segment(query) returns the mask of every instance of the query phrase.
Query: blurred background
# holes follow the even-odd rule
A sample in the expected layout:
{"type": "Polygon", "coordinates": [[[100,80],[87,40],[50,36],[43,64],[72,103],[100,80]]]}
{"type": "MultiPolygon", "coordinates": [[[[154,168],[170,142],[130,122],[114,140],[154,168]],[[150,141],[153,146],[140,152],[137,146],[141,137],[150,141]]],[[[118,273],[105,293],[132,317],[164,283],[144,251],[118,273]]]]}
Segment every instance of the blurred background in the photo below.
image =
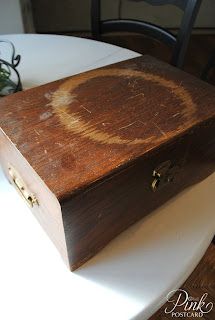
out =
{"type": "MultiPolygon", "coordinates": [[[[17,33],[35,33],[62,34],[81,37],[92,38],[91,25],[91,0],[82,0],[78,1],[72,0],[0,0],[0,34],[17,33]]],[[[112,19],[133,19],[141,21],[146,21],[160,26],[170,31],[174,34],[178,32],[183,14],[181,9],[173,4],[183,2],[179,0],[168,1],[154,0],[149,1],[133,0],[100,0],[101,12],[101,20],[112,19]],[[166,2],[168,5],[152,5],[156,3],[166,2]]],[[[193,25],[191,38],[187,49],[183,68],[187,71],[199,77],[210,60],[211,67],[207,72],[207,81],[215,85],[215,80],[213,58],[215,47],[215,0],[202,0],[194,25],[193,25]]],[[[169,61],[172,53],[171,48],[162,42],[147,36],[141,33],[118,32],[104,34],[99,40],[118,45],[139,52],[143,54],[147,53],[166,61],[169,61]]]]}

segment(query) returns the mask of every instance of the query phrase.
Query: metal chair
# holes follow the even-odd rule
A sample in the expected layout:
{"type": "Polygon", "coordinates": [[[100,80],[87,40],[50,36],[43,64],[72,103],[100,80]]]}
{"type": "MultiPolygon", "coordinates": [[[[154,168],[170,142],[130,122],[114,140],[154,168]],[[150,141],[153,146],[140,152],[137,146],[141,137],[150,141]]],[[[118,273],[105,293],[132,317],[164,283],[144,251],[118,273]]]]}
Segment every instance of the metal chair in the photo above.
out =
{"type": "MultiPolygon", "coordinates": [[[[155,6],[160,5],[172,4],[184,11],[184,12],[179,31],[177,37],[167,30],[157,25],[148,22],[136,20],[128,19],[114,19],[101,21],[101,14],[100,10],[101,6],[101,0],[91,0],[91,16],[92,34],[95,39],[99,40],[102,34],[113,32],[125,32],[123,31],[138,33],[143,33],[148,36],[163,42],[168,45],[173,46],[173,51],[171,59],[171,64],[177,67],[182,68],[184,63],[185,56],[193,26],[201,4],[202,0],[128,0],[130,1],[139,2],[144,1],[150,4],[155,6]]],[[[123,0],[119,0],[119,5],[121,5],[121,1],[123,0]]]]}

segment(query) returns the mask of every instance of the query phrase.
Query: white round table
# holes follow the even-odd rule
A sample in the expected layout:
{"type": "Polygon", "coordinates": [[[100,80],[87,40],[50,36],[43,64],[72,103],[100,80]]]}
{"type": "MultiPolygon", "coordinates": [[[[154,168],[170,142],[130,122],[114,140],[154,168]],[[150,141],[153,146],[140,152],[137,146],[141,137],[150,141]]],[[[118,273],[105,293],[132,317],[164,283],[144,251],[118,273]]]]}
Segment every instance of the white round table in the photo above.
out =
{"type": "MultiPolygon", "coordinates": [[[[86,319],[101,320],[114,320],[147,319],[166,302],[166,296],[168,292],[182,285],[198,263],[209,245],[215,230],[214,212],[215,206],[215,175],[211,176],[204,181],[193,187],[186,190],[150,215],[123,233],[80,269],[73,273],[67,270],[56,250],[31,213],[19,197],[0,172],[0,208],[1,213],[0,236],[1,263],[0,268],[0,318],[6,320],[18,319],[27,320],[49,319],[78,320],[86,319]]],[[[24,88],[32,87],[74,74],[138,56],[137,53],[104,43],[73,37],[45,35],[7,35],[1,37],[12,41],[22,58],[19,68],[24,88]]]]}

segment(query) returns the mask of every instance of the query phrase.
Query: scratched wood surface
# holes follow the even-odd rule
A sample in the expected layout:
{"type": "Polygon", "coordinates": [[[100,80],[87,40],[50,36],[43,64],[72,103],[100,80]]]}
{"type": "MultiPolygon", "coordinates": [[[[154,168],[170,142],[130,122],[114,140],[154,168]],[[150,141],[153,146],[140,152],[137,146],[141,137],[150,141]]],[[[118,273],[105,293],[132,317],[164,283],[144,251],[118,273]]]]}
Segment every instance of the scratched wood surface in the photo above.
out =
{"type": "Polygon", "coordinates": [[[39,200],[39,206],[32,210],[53,241],[72,270],[79,267],[121,232],[185,188],[205,178],[215,170],[215,88],[167,64],[148,56],[144,56],[78,75],[19,93],[0,100],[0,126],[3,132],[2,136],[4,155],[0,156],[6,175],[9,163],[16,167],[39,200]],[[154,192],[152,191],[153,173],[156,167],[166,161],[170,162],[176,170],[166,186],[154,192]]]}
{"type": "Polygon", "coordinates": [[[62,198],[74,191],[83,187],[97,180],[137,157],[175,137],[194,125],[210,117],[215,113],[214,104],[214,88],[213,88],[198,80],[150,57],[145,56],[89,72],[39,87],[0,100],[0,125],[3,130],[10,138],[46,184],[58,198],[62,198]]]}

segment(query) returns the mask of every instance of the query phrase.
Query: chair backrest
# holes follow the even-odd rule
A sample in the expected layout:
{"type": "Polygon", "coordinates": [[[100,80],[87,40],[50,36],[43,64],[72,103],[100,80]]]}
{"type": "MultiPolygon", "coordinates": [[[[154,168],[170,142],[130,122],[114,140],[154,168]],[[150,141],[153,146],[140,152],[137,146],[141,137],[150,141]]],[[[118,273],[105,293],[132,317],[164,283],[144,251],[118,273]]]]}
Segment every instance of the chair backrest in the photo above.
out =
{"type": "Polygon", "coordinates": [[[130,0],[128,1],[137,2],[146,2],[152,5],[157,6],[170,4],[174,5],[183,10],[185,9],[186,5],[189,0],[188,1],[186,0],[165,0],[167,1],[163,0],[130,0]]]}
{"type": "Polygon", "coordinates": [[[165,43],[174,47],[172,56],[171,60],[171,64],[176,66],[182,68],[184,61],[185,56],[193,26],[201,4],[202,0],[128,0],[135,2],[146,2],[154,6],[170,4],[174,5],[184,11],[179,31],[176,37],[169,31],[157,25],[148,22],[136,20],[128,19],[123,19],[101,20],[101,0],[91,0],[91,16],[92,34],[95,39],[100,39],[102,34],[110,32],[118,32],[125,31],[139,33],[143,33],[149,36],[165,43]]]}

